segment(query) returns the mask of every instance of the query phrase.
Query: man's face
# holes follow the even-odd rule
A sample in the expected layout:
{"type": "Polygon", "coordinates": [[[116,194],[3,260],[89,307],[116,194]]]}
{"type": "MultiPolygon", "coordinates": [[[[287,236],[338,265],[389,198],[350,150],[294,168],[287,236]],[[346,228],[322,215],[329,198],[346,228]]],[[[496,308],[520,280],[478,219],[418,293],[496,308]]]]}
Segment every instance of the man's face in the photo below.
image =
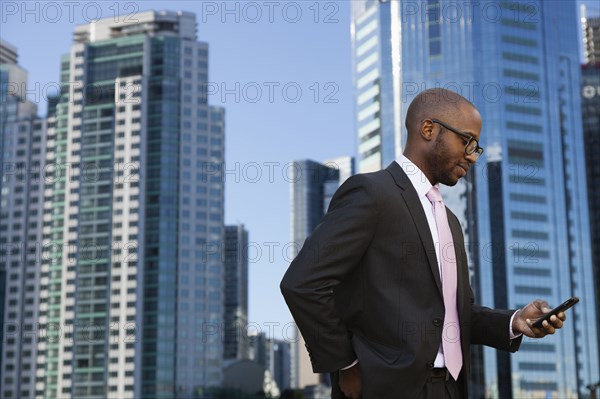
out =
{"type": "MultiPolygon", "coordinates": [[[[448,186],[454,186],[460,178],[464,177],[471,166],[477,161],[477,154],[466,155],[465,149],[468,139],[445,128],[436,123],[438,134],[433,144],[430,168],[434,177],[435,181],[448,186]]],[[[459,109],[461,111],[441,121],[459,131],[467,133],[479,141],[482,124],[479,112],[474,108],[468,104],[464,104],[459,109]]]]}

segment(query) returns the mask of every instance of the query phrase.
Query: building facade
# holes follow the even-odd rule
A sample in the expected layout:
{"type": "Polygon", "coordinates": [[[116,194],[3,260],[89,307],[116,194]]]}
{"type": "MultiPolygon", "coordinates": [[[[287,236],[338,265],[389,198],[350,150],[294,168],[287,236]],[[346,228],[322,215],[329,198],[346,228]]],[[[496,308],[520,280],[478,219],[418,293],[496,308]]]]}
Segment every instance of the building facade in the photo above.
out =
{"type": "Polygon", "coordinates": [[[247,336],[248,316],[248,232],[241,223],[240,225],[225,226],[224,260],[225,270],[224,313],[224,360],[227,362],[249,358],[249,348],[247,336]]]}
{"type": "Polygon", "coordinates": [[[487,150],[465,180],[444,192],[445,203],[460,217],[464,231],[476,300],[484,305],[500,308],[518,308],[539,296],[556,305],[573,295],[585,298],[585,305],[574,308],[566,326],[560,333],[540,341],[526,339],[518,353],[511,355],[488,348],[473,348],[471,391],[474,397],[527,398],[553,396],[569,398],[582,396],[588,383],[598,380],[598,351],[587,202],[580,110],[576,4],[569,2],[517,1],[488,1],[481,3],[430,0],[413,2],[364,0],[353,2],[352,31],[356,100],[359,171],[379,170],[400,154],[405,137],[396,121],[405,119],[407,107],[415,95],[425,89],[440,87],[459,92],[477,106],[483,118],[482,146],[487,150]],[[385,133],[385,126],[394,126],[395,137],[385,133]],[[386,110],[394,109],[394,116],[385,118],[386,110]]]}
{"type": "Polygon", "coordinates": [[[187,12],[148,12],[136,14],[135,22],[106,19],[76,28],[70,52],[61,59],[61,94],[49,102],[47,156],[55,179],[46,179],[43,242],[49,253],[42,258],[40,328],[46,332],[38,345],[36,398],[189,398],[200,395],[205,388],[219,385],[222,378],[222,343],[218,330],[223,320],[224,272],[222,256],[224,183],[215,173],[224,160],[224,109],[208,106],[204,86],[208,80],[208,44],[197,41],[195,16],[187,12]]]}
{"type": "MultiPolygon", "coordinates": [[[[598,155],[600,148],[600,15],[588,16],[588,10],[584,6],[582,15],[583,43],[585,62],[581,71],[582,78],[581,85],[582,117],[585,146],[588,195],[594,275],[594,283],[596,295],[596,310],[598,325],[597,329],[600,331],[600,215],[600,173],[599,164],[600,160],[598,155]]],[[[598,341],[600,347],[600,335],[598,341]]]]}
{"type": "Polygon", "coordinates": [[[587,15],[588,11],[584,6],[583,9],[582,21],[583,37],[584,58],[586,64],[596,64],[600,62],[600,16],[596,15],[595,16],[587,15]]]}
{"type": "Polygon", "coordinates": [[[274,380],[275,380],[280,391],[284,391],[291,388],[291,344],[285,340],[272,339],[271,346],[271,351],[272,355],[270,361],[269,368],[274,380]]]}
{"type": "MultiPolygon", "coordinates": [[[[294,245],[292,257],[296,256],[306,239],[312,232],[328,209],[331,198],[339,186],[350,176],[354,174],[354,157],[340,157],[321,163],[309,160],[294,161],[292,165],[293,174],[290,185],[291,209],[291,238],[294,245]]],[[[300,334],[298,340],[291,342],[291,388],[297,388],[324,383],[328,385],[329,375],[314,374],[308,355],[305,348],[303,339],[300,334]]]]}
{"type": "Polygon", "coordinates": [[[268,338],[263,332],[251,334],[249,338],[249,358],[264,367],[270,374],[277,385],[278,389],[282,392],[292,387],[291,350],[291,346],[289,342],[273,338],[268,338]]]}
{"type": "Polygon", "coordinates": [[[37,106],[24,97],[27,90],[27,72],[17,64],[17,50],[8,43],[0,41],[0,164],[3,168],[0,184],[0,314],[2,320],[0,370],[0,395],[4,398],[30,398],[35,394],[37,356],[38,322],[40,299],[40,280],[45,277],[40,271],[43,213],[45,180],[50,177],[45,174],[46,138],[46,121],[37,116],[37,106]]]}
{"type": "MultiPolygon", "coordinates": [[[[596,314],[600,316],[600,200],[600,60],[594,64],[582,65],[582,99],[582,115],[586,162],[587,182],[592,250],[594,285],[596,296],[596,314]]],[[[597,328],[600,332],[600,317],[597,328]]],[[[600,346],[600,335],[598,339],[600,346]]]]}
{"type": "Polygon", "coordinates": [[[400,19],[399,2],[367,1],[352,2],[352,21],[351,26],[355,104],[355,120],[358,146],[357,153],[357,172],[362,173],[380,170],[394,160],[401,145],[401,131],[400,72],[400,60],[401,48],[400,35],[391,32],[400,32],[400,19]]]}

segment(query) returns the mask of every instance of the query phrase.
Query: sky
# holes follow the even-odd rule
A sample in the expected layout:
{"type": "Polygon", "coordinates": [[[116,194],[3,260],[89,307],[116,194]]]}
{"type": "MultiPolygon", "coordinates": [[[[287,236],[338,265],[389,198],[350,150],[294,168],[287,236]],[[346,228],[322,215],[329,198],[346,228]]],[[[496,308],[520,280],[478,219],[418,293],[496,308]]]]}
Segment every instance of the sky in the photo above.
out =
{"type": "MultiPolygon", "coordinates": [[[[290,336],[288,325],[292,320],[279,290],[279,283],[290,261],[290,161],[308,158],[319,161],[355,153],[350,30],[350,1],[159,1],[4,1],[0,2],[0,37],[18,48],[19,64],[29,72],[29,98],[39,104],[39,114],[46,115],[46,95],[59,79],[60,56],[69,52],[74,26],[100,18],[126,18],[132,13],[148,10],[194,11],[198,24],[198,40],[209,43],[209,80],[215,92],[210,98],[210,104],[226,108],[226,191],[225,224],[243,223],[249,232],[249,320],[252,328],[278,338],[290,336]]],[[[599,15],[599,8],[595,1],[578,1],[589,5],[588,15],[599,15]]]]}

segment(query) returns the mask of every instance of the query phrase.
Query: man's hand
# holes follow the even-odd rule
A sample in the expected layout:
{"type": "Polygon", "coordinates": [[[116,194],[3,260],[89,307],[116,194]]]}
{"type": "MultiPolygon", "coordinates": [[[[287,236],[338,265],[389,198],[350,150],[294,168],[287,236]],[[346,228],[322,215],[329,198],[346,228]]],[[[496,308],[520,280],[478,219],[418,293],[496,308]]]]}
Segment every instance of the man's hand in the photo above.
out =
{"type": "Polygon", "coordinates": [[[360,399],[361,395],[360,363],[357,364],[348,369],[342,370],[339,371],[339,386],[341,390],[347,398],[354,399],[360,399]]]}
{"type": "Polygon", "coordinates": [[[518,311],[513,320],[512,329],[515,334],[520,333],[532,338],[541,338],[549,334],[554,334],[556,330],[561,328],[566,318],[565,312],[561,312],[556,315],[551,316],[550,321],[544,321],[541,328],[534,328],[533,324],[537,319],[542,317],[551,310],[546,301],[539,300],[535,300],[518,311]]]}

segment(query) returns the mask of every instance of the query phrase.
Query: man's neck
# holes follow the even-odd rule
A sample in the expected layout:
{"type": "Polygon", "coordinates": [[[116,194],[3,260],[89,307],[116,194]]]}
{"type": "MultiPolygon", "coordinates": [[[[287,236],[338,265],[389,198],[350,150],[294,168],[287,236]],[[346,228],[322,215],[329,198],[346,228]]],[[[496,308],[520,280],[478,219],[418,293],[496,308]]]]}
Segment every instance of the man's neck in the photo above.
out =
{"type": "Polygon", "coordinates": [[[406,149],[403,154],[406,158],[416,165],[429,181],[432,185],[436,185],[433,181],[432,177],[425,165],[421,160],[421,157],[418,156],[410,151],[411,150],[406,149]]]}

